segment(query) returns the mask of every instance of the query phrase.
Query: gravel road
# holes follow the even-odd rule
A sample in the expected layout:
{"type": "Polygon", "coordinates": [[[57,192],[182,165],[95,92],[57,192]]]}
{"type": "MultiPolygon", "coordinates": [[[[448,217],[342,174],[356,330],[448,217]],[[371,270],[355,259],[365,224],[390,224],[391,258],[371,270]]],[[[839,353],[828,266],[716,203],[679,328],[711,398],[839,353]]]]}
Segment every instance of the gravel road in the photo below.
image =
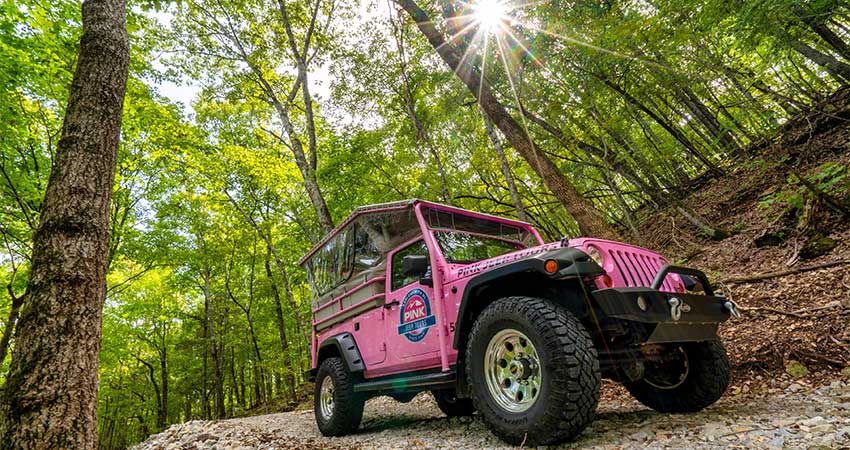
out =
{"type": "MultiPolygon", "coordinates": [[[[611,394],[613,388],[609,385],[599,407],[597,419],[576,441],[549,448],[572,449],[711,449],[744,448],[825,450],[830,449],[850,449],[850,381],[834,381],[830,384],[816,388],[794,383],[778,388],[765,389],[760,395],[729,394],[717,404],[698,414],[684,415],[664,415],[645,409],[623,395],[611,394]]],[[[429,395],[421,394],[410,403],[402,404],[385,397],[373,399],[367,405],[359,434],[338,438],[324,438],[317,431],[312,411],[301,411],[212,422],[196,421],[176,425],[136,446],[133,450],[178,449],[219,449],[223,450],[274,449],[339,449],[343,448],[384,449],[492,449],[509,448],[491,434],[477,417],[448,419],[442,415],[429,395]]]]}

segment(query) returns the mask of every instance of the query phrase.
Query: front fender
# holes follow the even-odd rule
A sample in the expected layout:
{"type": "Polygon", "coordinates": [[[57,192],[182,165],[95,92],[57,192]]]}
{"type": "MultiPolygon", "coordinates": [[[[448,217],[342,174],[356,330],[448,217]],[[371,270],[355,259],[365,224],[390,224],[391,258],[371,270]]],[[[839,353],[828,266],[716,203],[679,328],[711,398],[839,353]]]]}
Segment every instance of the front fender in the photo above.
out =
{"type": "Polygon", "coordinates": [[[308,381],[315,381],[315,377],[319,366],[324,358],[322,357],[323,353],[338,353],[345,362],[350,373],[357,373],[365,371],[365,365],[356,343],[352,334],[348,332],[344,332],[325,339],[319,346],[318,351],[319,358],[317,363],[317,367],[310,370],[307,375],[308,381]]]}
{"type": "Polygon", "coordinates": [[[574,248],[562,247],[535,255],[527,258],[496,267],[476,275],[466,284],[459,307],[453,343],[453,348],[459,348],[461,337],[466,329],[472,326],[469,322],[461,319],[466,317],[468,306],[480,288],[495,280],[506,276],[524,272],[535,272],[555,280],[580,279],[586,277],[595,277],[605,273],[603,269],[584,252],[574,248]],[[552,274],[545,271],[544,266],[545,262],[551,259],[557,261],[559,270],[552,274]]]}

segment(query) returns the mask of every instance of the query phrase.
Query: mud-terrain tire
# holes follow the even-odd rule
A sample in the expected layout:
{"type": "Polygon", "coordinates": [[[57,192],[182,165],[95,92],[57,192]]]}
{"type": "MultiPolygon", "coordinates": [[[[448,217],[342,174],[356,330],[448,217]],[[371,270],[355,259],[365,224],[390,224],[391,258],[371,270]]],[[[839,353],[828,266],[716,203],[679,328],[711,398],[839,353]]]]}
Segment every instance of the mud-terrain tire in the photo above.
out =
{"type": "Polygon", "coordinates": [[[446,390],[435,390],[431,392],[440,410],[448,417],[454,417],[471,416],[476,411],[472,399],[457,398],[454,389],[448,389],[446,390]]]}
{"type": "Polygon", "coordinates": [[[593,420],[599,399],[601,377],[597,354],[590,337],[584,326],[567,310],[547,300],[529,297],[509,297],[498,300],[486,308],[478,317],[471,331],[466,352],[466,377],[475,406],[491,431],[502,440],[514,445],[523,443],[531,447],[573,439],[593,420]],[[501,390],[500,385],[508,390],[514,387],[518,390],[526,389],[532,397],[515,395],[513,404],[510,398],[511,393],[501,390]],[[503,376],[511,376],[522,373],[518,380],[506,379],[506,383],[495,383],[503,376]],[[528,390],[529,384],[540,388],[528,390]],[[514,372],[518,360],[520,368],[514,372]],[[535,380],[536,373],[540,375],[540,380],[535,380]]]}
{"type": "Polygon", "coordinates": [[[314,412],[317,425],[321,433],[325,436],[341,436],[354,432],[358,427],[362,418],[365,400],[362,396],[354,392],[354,377],[349,371],[344,361],[337,357],[332,357],[323,361],[317,373],[314,394],[314,412]],[[330,396],[326,394],[323,398],[323,388],[327,389],[330,385],[330,396]]]}
{"type": "Polygon", "coordinates": [[[677,379],[668,373],[661,374],[652,372],[652,368],[648,365],[643,379],[633,382],[623,383],[627,390],[643,405],[662,413],[685,413],[698,412],[718,401],[730,383],[730,363],[724,347],[720,341],[715,339],[710,341],[678,344],[687,357],[685,373],[677,379]],[[676,381],[673,383],[652,383],[653,378],[663,378],[676,381]]]}

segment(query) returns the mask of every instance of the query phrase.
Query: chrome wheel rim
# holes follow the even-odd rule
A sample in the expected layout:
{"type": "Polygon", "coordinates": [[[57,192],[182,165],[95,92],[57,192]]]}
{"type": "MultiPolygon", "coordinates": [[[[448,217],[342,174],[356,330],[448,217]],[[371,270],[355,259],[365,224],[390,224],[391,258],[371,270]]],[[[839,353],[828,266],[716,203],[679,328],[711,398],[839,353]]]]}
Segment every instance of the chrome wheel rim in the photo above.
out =
{"type": "Polygon", "coordinates": [[[321,386],[320,395],[320,412],[324,420],[328,420],[332,417],[334,409],[334,387],[333,380],[329,376],[324,378],[321,386]]]}
{"type": "Polygon", "coordinates": [[[505,329],[495,334],[490,340],[485,351],[484,362],[485,379],[489,394],[500,407],[509,412],[520,413],[529,409],[536,401],[540,394],[542,375],[539,356],[534,346],[528,337],[519,331],[512,329],[505,329]]]}

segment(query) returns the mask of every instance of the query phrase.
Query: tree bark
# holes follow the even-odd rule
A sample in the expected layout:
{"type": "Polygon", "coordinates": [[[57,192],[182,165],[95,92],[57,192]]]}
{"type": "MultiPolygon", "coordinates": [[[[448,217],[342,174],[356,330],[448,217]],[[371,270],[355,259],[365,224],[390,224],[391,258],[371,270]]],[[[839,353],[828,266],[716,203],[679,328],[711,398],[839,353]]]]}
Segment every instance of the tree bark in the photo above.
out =
{"type": "Polygon", "coordinates": [[[6,357],[13,332],[18,319],[20,310],[26,298],[26,294],[19,296],[12,295],[13,293],[10,288],[9,292],[12,297],[11,308],[5,325],[3,330],[2,337],[0,337],[0,365],[1,367],[6,357]]]}
{"type": "Polygon", "coordinates": [[[594,208],[564,176],[553,162],[541,151],[528,133],[507,111],[491,91],[490,87],[486,81],[480,77],[479,71],[473,67],[460,67],[462,63],[460,55],[453,45],[448,42],[425,11],[413,0],[393,0],[406,11],[422,34],[443,60],[461,80],[478,101],[481,108],[499,129],[514,149],[524,158],[540,177],[552,193],[572,216],[583,234],[608,239],[619,239],[619,235],[605,220],[598,210],[594,208]]]}
{"type": "Polygon", "coordinates": [[[211,272],[210,268],[205,268],[203,272],[204,288],[204,306],[209,342],[210,353],[213,360],[214,372],[214,388],[215,392],[214,405],[214,416],[217,420],[225,418],[223,383],[221,347],[217,337],[211,294],[210,290],[211,272]]]}
{"type": "Polygon", "coordinates": [[[800,20],[808,26],[819,36],[825,41],[840,55],[846,60],[850,62],[850,47],[839,35],[834,32],[822,21],[816,15],[808,13],[798,3],[793,6],[795,14],[800,20]]]}
{"type": "Polygon", "coordinates": [[[826,69],[832,75],[842,84],[850,84],[850,65],[842,62],[830,55],[823,53],[804,43],[794,38],[789,38],[791,46],[798,52],[807,58],[826,69]]]}
{"type": "Polygon", "coordinates": [[[284,282],[286,298],[295,315],[297,325],[304,338],[305,342],[310,342],[309,336],[304,326],[304,323],[288,282],[288,275],[285,266],[270,237],[257,223],[236,201],[226,190],[225,193],[229,200],[240,213],[243,217],[255,230],[260,236],[266,244],[268,250],[273,256],[279,272],[284,282]]]}
{"type": "MultiPolygon", "coordinates": [[[[273,277],[270,265],[270,260],[271,252],[267,249],[267,255],[264,262],[267,277],[271,286],[275,307],[275,315],[281,347],[282,355],[285,361],[288,359],[289,351],[289,344],[287,336],[285,323],[279,291],[273,277]]],[[[292,402],[296,402],[295,391],[295,380],[293,374],[297,367],[291,367],[287,369],[286,378],[287,389],[292,402]]]]}
{"type": "Polygon", "coordinates": [[[46,193],[39,225],[34,237],[28,299],[21,311],[15,338],[16,343],[0,409],[0,447],[7,449],[97,449],[96,413],[102,309],[105,298],[109,243],[109,213],[115,174],[123,105],[129,67],[129,46],[126,25],[126,6],[124,0],[89,0],[82,3],[83,32],[78,62],[71,86],[63,127],[46,193]]]}

